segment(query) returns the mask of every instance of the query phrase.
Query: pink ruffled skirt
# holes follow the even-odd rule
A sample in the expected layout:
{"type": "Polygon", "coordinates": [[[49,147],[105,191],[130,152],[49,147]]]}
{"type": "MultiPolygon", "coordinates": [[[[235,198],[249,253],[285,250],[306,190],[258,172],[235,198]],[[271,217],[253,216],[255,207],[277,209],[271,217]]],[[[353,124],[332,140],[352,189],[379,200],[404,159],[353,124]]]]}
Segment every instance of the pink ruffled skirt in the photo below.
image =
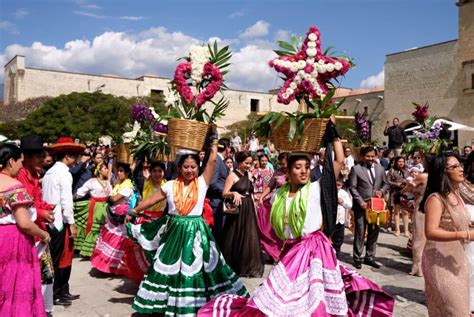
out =
{"type": "Polygon", "coordinates": [[[394,300],[372,281],[340,265],[335,256],[335,252],[325,235],[318,231],[300,239],[288,240],[280,260],[273,269],[266,280],[255,291],[250,300],[233,295],[223,295],[216,298],[202,307],[198,314],[200,316],[246,316],[376,316],[391,316],[394,308],[394,300]]]}
{"type": "Polygon", "coordinates": [[[0,225],[0,316],[10,317],[33,317],[46,316],[41,289],[41,276],[37,253],[34,243],[33,238],[21,232],[16,225],[0,225]]]}

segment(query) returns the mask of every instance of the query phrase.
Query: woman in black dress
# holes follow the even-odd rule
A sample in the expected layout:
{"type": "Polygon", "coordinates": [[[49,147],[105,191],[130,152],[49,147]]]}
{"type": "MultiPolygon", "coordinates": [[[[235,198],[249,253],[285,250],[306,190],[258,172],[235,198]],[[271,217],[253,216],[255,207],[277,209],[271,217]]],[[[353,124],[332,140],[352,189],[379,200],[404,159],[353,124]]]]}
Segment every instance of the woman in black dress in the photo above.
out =
{"type": "Polygon", "coordinates": [[[244,277],[260,277],[263,275],[264,267],[262,262],[255,208],[251,195],[253,191],[253,186],[250,179],[251,175],[249,172],[253,163],[251,153],[246,151],[236,153],[235,157],[239,167],[229,174],[224,185],[223,196],[225,200],[226,207],[237,207],[234,213],[227,212],[224,227],[222,252],[226,261],[239,276],[244,277]]]}

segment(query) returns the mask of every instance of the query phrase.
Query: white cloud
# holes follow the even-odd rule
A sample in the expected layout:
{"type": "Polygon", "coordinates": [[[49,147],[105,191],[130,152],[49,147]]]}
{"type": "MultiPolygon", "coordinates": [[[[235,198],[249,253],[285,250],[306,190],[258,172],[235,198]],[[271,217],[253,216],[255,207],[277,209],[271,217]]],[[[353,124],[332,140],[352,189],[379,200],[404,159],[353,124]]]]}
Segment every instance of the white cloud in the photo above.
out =
{"type": "Polygon", "coordinates": [[[133,21],[137,21],[145,19],[145,17],[139,16],[121,16],[120,19],[125,20],[133,21]]]}
{"type": "Polygon", "coordinates": [[[8,21],[4,20],[0,21],[0,30],[12,34],[19,34],[19,32],[15,24],[12,23],[8,21]]]}
{"type": "Polygon", "coordinates": [[[102,15],[96,14],[88,12],[82,11],[78,11],[76,10],[72,12],[74,13],[74,14],[88,17],[98,19],[103,19],[108,17],[104,15],[102,15]]]}
{"type": "Polygon", "coordinates": [[[95,4],[88,4],[84,3],[79,5],[81,8],[88,9],[101,9],[101,7],[95,4]]]}
{"type": "Polygon", "coordinates": [[[16,10],[14,14],[17,19],[21,19],[30,14],[31,13],[27,10],[23,8],[19,8],[21,9],[16,10]]]}
{"type": "MultiPolygon", "coordinates": [[[[62,47],[50,46],[37,41],[30,46],[24,46],[17,44],[9,45],[0,55],[0,64],[4,65],[16,55],[25,55],[27,67],[97,74],[114,74],[125,77],[134,78],[147,74],[153,74],[164,77],[171,77],[177,64],[176,60],[187,54],[190,45],[211,42],[215,40],[219,41],[219,46],[230,45],[233,53],[229,75],[226,77],[230,88],[263,91],[275,88],[275,84],[278,79],[277,73],[268,66],[268,61],[276,56],[272,51],[272,45],[269,41],[256,40],[238,48],[240,41],[236,39],[222,39],[210,36],[208,40],[195,38],[180,32],[171,32],[163,27],[156,27],[138,33],[116,32],[105,32],[92,39],[78,39],[69,41],[62,47]]],[[[0,81],[3,81],[4,74],[0,71],[0,81]]]]}
{"type": "Polygon", "coordinates": [[[247,39],[265,36],[269,33],[269,28],[270,24],[269,23],[262,20],[259,20],[253,25],[248,28],[238,36],[242,37],[241,38],[247,39]]]}
{"type": "Polygon", "coordinates": [[[278,30],[277,31],[274,37],[276,41],[284,41],[288,42],[290,40],[291,36],[290,32],[286,30],[280,30],[282,29],[278,30]]]}
{"type": "Polygon", "coordinates": [[[240,10],[238,11],[233,12],[227,16],[231,19],[233,19],[244,16],[245,14],[243,10],[240,10]]]}
{"type": "Polygon", "coordinates": [[[374,88],[378,86],[384,86],[384,68],[381,72],[375,75],[370,76],[367,78],[361,81],[360,87],[366,89],[370,89],[374,88]]]}

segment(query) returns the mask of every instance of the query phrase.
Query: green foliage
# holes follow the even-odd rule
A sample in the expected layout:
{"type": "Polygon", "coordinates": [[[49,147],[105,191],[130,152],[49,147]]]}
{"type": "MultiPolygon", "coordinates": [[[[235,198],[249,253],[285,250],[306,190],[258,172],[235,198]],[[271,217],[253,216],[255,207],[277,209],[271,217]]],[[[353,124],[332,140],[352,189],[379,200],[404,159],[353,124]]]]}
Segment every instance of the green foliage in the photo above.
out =
{"type": "Polygon", "coordinates": [[[131,123],[130,114],[130,106],[132,101],[123,97],[118,97],[98,92],[93,93],[72,93],[68,95],[62,95],[47,101],[38,109],[30,113],[25,120],[18,122],[17,127],[18,133],[16,137],[28,134],[35,134],[42,135],[45,140],[49,142],[54,142],[59,136],[69,136],[75,138],[79,138],[82,142],[89,141],[96,141],[101,135],[109,135],[117,141],[123,132],[126,125],[131,123]]]}
{"type": "Polygon", "coordinates": [[[170,148],[166,140],[165,136],[158,135],[144,132],[145,131],[140,131],[136,138],[134,140],[132,144],[132,153],[134,157],[139,158],[147,158],[148,162],[156,161],[160,157],[167,156],[171,153],[170,148]]]}

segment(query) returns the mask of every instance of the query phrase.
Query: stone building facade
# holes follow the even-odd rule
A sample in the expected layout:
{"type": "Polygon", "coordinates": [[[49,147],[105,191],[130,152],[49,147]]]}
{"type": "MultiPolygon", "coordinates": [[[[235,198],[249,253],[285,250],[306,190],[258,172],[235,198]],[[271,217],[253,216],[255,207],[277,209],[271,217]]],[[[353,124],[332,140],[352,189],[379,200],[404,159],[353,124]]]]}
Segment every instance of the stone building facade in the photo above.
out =
{"type": "MultiPolygon", "coordinates": [[[[49,96],[53,97],[74,92],[92,92],[100,90],[101,92],[118,96],[131,97],[148,96],[168,91],[170,79],[156,76],[144,76],[134,79],[124,78],[112,75],[97,75],[48,70],[25,67],[25,56],[16,56],[5,66],[4,105],[14,102],[42,96],[49,96]]],[[[297,108],[296,102],[288,106],[277,103],[275,94],[268,93],[229,89],[224,92],[225,96],[230,100],[230,105],[226,114],[218,123],[219,126],[224,127],[238,121],[245,120],[250,113],[255,112],[278,111],[291,111],[297,108]]],[[[215,98],[221,98],[218,94],[215,98]]]]}

